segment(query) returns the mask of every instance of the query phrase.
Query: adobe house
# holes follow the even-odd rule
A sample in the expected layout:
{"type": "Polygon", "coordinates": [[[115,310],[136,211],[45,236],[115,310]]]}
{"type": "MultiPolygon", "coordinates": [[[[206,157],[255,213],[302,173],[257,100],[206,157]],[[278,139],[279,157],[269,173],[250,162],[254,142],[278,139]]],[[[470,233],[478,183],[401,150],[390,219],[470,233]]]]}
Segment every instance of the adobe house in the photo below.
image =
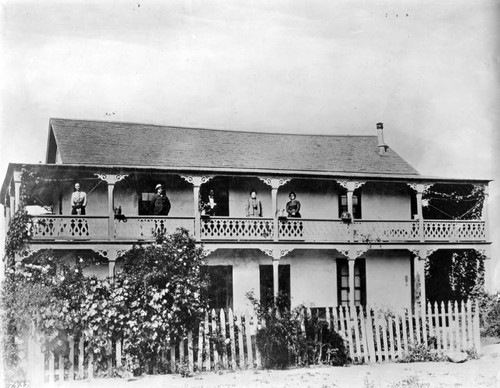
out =
{"type": "MultiPolygon", "coordinates": [[[[422,176],[384,142],[382,123],[377,124],[377,136],[345,136],[299,135],[228,131],[113,122],[51,119],[49,125],[46,162],[34,165],[42,176],[32,191],[32,225],[31,255],[48,248],[72,261],[80,257],[98,257],[104,264],[89,270],[102,276],[113,275],[120,267],[120,256],[134,244],[153,243],[155,232],[172,232],[179,227],[185,227],[203,247],[214,282],[211,294],[213,307],[242,310],[248,307],[245,294],[250,290],[263,299],[283,291],[291,295],[291,303],[319,307],[344,304],[401,307],[425,301],[424,262],[431,253],[440,249],[475,249],[486,253],[489,245],[487,222],[487,180],[439,178],[422,176]],[[484,187],[486,198],[482,219],[470,221],[448,220],[424,220],[422,209],[422,194],[435,183],[478,185],[484,187]],[[168,215],[151,214],[151,203],[157,184],[162,185],[171,205],[168,215]],[[85,215],[72,215],[72,197],[75,183],[79,183],[87,198],[85,215]],[[290,217],[286,210],[290,192],[294,192],[300,204],[301,218],[290,217]],[[261,214],[247,215],[250,191],[256,191],[256,199],[251,204],[260,203],[261,214]],[[212,201],[207,197],[212,189],[214,194],[212,201]]],[[[6,207],[6,224],[19,206],[22,164],[10,164],[0,192],[0,200],[6,207]]]]}

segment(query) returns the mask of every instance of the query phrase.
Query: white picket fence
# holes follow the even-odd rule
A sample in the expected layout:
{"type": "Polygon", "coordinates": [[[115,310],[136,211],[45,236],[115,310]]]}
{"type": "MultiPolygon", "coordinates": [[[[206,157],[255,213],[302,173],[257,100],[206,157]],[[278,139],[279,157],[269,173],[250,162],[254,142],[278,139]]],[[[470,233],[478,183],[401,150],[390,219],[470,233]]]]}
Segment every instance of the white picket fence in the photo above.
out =
{"type": "MultiPolygon", "coordinates": [[[[427,305],[425,311],[416,308],[413,312],[406,308],[397,313],[386,312],[368,307],[357,307],[351,310],[348,306],[321,308],[305,308],[303,316],[304,322],[308,320],[324,320],[330,328],[339,333],[343,339],[352,361],[358,363],[369,363],[401,360],[417,344],[428,344],[434,352],[440,352],[475,349],[476,353],[480,351],[479,324],[479,314],[477,305],[469,301],[427,305]]],[[[176,373],[180,364],[190,372],[203,371],[249,369],[261,368],[261,356],[256,344],[255,336],[260,323],[254,314],[234,314],[231,309],[207,312],[196,333],[191,332],[176,346],[169,349],[160,356],[170,373],[176,373]]],[[[33,334],[27,348],[27,376],[33,387],[57,381],[80,379],[94,379],[96,372],[93,353],[85,344],[85,340],[81,335],[77,341],[70,340],[68,349],[65,353],[42,352],[33,334]]],[[[122,365],[122,341],[114,343],[106,362],[110,375],[113,369],[122,365]]]]}

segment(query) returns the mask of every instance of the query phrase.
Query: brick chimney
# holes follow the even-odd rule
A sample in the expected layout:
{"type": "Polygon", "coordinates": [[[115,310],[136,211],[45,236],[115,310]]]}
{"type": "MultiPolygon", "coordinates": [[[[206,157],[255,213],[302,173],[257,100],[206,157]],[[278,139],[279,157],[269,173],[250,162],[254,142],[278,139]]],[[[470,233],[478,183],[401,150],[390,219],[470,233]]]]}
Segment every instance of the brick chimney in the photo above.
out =
{"type": "Polygon", "coordinates": [[[378,123],[376,124],[377,128],[378,142],[378,146],[379,152],[378,150],[379,155],[384,155],[386,152],[388,148],[384,141],[383,130],[383,123],[378,123]]]}

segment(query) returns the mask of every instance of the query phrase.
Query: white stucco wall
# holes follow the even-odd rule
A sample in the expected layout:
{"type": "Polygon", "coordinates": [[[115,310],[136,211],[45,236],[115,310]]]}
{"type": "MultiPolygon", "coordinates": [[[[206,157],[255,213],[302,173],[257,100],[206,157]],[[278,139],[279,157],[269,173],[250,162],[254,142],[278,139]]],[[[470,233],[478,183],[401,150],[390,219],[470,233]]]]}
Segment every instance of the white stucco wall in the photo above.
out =
{"type": "Polygon", "coordinates": [[[383,307],[391,307],[396,308],[409,306],[411,303],[411,260],[409,251],[386,251],[379,250],[369,252],[364,256],[366,259],[366,290],[367,304],[372,306],[383,307]]]}
{"type": "Polygon", "coordinates": [[[337,306],[337,300],[336,262],[332,257],[331,252],[315,250],[296,250],[291,252],[280,260],[280,264],[290,264],[290,289],[292,301],[292,306],[296,306],[302,304],[309,307],[316,306],[316,307],[337,306]]]}
{"type": "Polygon", "coordinates": [[[411,204],[409,191],[407,186],[403,184],[389,183],[375,183],[369,182],[362,186],[361,190],[362,218],[373,220],[398,220],[411,219],[411,204]]]}

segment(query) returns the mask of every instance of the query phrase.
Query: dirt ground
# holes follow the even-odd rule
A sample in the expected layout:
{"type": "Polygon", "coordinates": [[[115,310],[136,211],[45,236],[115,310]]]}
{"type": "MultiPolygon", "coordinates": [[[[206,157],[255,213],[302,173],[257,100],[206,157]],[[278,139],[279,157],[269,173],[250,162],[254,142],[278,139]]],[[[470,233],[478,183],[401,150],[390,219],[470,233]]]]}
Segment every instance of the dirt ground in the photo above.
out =
{"type": "Polygon", "coordinates": [[[69,388],[113,388],[117,387],[132,388],[196,387],[266,387],[270,388],[279,387],[317,387],[321,388],[332,387],[392,388],[415,387],[489,387],[500,388],[500,343],[483,347],[480,359],[471,360],[461,364],[455,364],[447,362],[433,363],[428,363],[355,365],[347,367],[318,367],[294,369],[281,371],[252,371],[228,372],[223,374],[209,373],[202,373],[189,378],[183,378],[177,375],[148,376],[129,381],[118,379],[96,379],[92,381],[80,381],[60,383],[56,383],[54,387],[69,388]]]}

